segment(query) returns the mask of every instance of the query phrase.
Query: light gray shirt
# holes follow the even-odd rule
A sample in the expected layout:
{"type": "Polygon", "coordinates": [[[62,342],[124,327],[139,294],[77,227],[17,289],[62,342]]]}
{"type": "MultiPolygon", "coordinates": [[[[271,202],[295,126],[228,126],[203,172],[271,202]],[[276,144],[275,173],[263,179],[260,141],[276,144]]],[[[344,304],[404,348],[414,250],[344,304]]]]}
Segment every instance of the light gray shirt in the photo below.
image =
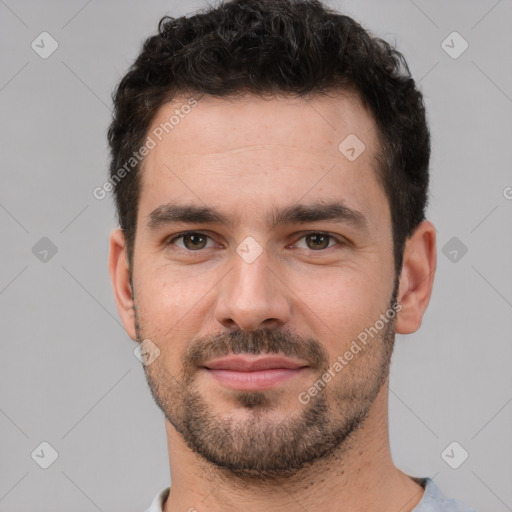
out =
{"type": "MultiPolygon", "coordinates": [[[[475,512],[475,510],[453,499],[449,499],[445,498],[433,480],[429,478],[414,478],[419,484],[423,486],[425,490],[421,500],[413,510],[412,512],[475,512]]],[[[162,512],[164,503],[168,496],[170,491],[170,487],[166,487],[156,495],[151,505],[145,512],[162,512]]],[[[192,506],[190,510],[194,510],[192,506]]]]}

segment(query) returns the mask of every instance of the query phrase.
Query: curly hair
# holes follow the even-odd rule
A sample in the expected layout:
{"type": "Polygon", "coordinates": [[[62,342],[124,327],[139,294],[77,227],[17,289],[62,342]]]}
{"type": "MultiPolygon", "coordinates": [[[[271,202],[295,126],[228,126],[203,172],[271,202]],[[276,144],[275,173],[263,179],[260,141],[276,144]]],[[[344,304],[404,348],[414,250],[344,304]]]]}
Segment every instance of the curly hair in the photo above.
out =
{"type": "MultiPolygon", "coordinates": [[[[400,274],[405,243],[419,223],[424,220],[428,197],[430,148],[430,137],[422,94],[417,88],[403,55],[384,40],[376,37],[351,18],[328,8],[318,0],[231,0],[197,12],[193,15],[174,18],[165,15],[158,24],[158,33],[146,39],[139,55],[112,94],[114,109],[108,136],[111,153],[110,175],[112,180],[118,171],[141,146],[158,109],[177,95],[189,92],[224,97],[244,94],[267,95],[287,94],[299,97],[339,90],[354,90],[376,123],[379,143],[377,176],[390,204],[396,275],[400,274]]],[[[137,219],[141,162],[137,161],[130,172],[124,172],[122,180],[117,179],[114,192],[119,223],[126,239],[128,259],[131,267],[137,219]]]]}

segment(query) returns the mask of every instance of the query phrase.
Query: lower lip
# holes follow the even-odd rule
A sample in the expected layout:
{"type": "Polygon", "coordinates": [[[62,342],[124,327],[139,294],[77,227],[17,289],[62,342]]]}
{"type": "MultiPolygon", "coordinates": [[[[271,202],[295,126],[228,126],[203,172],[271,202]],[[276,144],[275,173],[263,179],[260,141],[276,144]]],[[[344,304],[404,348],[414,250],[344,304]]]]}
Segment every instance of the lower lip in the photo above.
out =
{"type": "Polygon", "coordinates": [[[208,372],[220,383],[234,389],[241,390],[259,390],[270,389],[302,373],[307,367],[295,368],[297,369],[281,368],[253,371],[241,371],[214,369],[207,369],[208,372]]]}

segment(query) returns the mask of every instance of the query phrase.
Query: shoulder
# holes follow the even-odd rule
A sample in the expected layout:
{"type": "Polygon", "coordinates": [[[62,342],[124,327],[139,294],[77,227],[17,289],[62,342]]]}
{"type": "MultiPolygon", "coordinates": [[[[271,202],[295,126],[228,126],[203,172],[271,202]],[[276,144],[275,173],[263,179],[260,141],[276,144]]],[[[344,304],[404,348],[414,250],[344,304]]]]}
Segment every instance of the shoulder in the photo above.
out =
{"type": "Polygon", "coordinates": [[[164,504],[169,494],[170,490],[170,486],[158,492],[154,498],[149,508],[148,508],[143,512],[162,512],[163,510],[164,504]]]}
{"type": "Polygon", "coordinates": [[[441,491],[431,478],[419,478],[414,479],[423,486],[425,490],[421,500],[412,512],[477,512],[472,508],[467,506],[456,500],[445,498],[441,491]]]}

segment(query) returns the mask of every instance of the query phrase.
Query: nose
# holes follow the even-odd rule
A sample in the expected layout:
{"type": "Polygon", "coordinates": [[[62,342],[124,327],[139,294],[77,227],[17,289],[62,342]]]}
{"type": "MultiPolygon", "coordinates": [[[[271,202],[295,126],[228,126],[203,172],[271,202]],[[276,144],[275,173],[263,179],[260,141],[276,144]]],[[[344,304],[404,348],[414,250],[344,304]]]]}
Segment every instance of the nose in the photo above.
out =
{"type": "Polygon", "coordinates": [[[291,293],[284,281],[284,276],[279,275],[279,270],[275,264],[272,268],[265,249],[256,260],[249,262],[235,253],[231,269],[219,284],[219,292],[215,308],[215,319],[226,328],[248,331],[257,330],[263,328],[279,328],[288,323],[290,319],[291,309],[289,298],[291,293]]]}

